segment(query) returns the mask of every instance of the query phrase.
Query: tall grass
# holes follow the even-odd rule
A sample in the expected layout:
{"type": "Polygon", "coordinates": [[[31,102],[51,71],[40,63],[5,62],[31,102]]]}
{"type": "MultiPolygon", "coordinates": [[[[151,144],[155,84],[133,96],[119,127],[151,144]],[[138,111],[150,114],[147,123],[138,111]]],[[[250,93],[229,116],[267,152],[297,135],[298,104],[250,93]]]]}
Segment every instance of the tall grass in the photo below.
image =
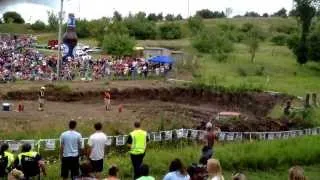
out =
{"type": "MultiPolygon", "coordinates": [[[[320,143],[319,145],[320,136],[314,137],[306,137],[294,139],[265,142],[254,142],[231,144],[223,144],[217,145],[215,157],[220,160],[226,179],[230,179],[231,172],[241,171],[246,173],[250,179],[267,179],[271,180],[284,179],[287,177],[287,170],[290,166],[295,165],[310,166],[306,171],[309,176],[309,180],[316,180],[319,176],[320,168],[319,164],[320,160],[320,143]]],[[[191,143],[182,142],[180,143],[175,143],[172,145],[154,146],[148,149],[146,155],[144,162],[150,165],[151,169],[151,174],[157,177],[157,179],[161,179],[166,172],[171,161],[175,158],[181,158],[186,165],[198,162],[201,148],[199,145],[191,143]]],[[[130,179],[131,175],[131,166],[128,153],[122,154],[111,152],[107,155],[106,167],[115,164],[120,168],[120,173],[121,179],[130,179]]],[[[57,162],[48,166],[49,170],[49,179],[57,178],[59,170],[59,164],[57,162]]]]}

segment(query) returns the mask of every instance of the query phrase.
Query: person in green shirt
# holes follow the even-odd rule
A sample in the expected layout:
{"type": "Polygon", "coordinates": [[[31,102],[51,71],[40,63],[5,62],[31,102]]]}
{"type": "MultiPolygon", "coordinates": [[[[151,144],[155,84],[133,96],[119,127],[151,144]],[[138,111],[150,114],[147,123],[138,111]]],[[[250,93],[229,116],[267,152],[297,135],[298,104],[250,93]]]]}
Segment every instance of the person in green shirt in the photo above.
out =
{"type": "Polygon", "coordinates": [[[144,164],[142,165],[141,165],[140,169],[140,173],[141,177],[136,180],[155,180],[155,178],[151,176],[149,176],[149,166],[145,164],[144,164]]]}

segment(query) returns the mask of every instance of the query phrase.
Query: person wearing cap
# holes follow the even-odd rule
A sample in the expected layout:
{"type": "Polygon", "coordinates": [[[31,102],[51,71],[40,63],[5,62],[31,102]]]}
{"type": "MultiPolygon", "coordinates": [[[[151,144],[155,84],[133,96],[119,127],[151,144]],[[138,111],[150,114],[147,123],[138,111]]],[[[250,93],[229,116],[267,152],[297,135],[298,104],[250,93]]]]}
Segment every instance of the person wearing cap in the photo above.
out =
{"type": "Polygon", "coordinates": [[[202,163],[206,163],[206,161],[212,157],[214,152],[213,148],[216,138],[216,133],[217,132],[213,131],[213,126],[211,122],[208,122],[206,125],[206,132],[202,141],[204,145],[202,149],[202,154],[200,159],[202,163]]]}
{"type": "Polygon", "coordinates": [[[41,87],[39,93],[38,98],[39,96],[39,111],[43,111],[44,109],[45,94],[45,87],[41,87]]]}
{"type": "Polygon", "coordinates": [[[32,148],[30,144],[26,143],[27,144],[23,144],[21,152],[16,159],[14,163],[14,167],[17,169],[22,171],[24,175],[24,179],[26,180],[30,180],[36,177],[40,178],[41,171],[45,177],[46,175],[46,171],[44,163],[39,153],[34,151],[32,151],[32,148]]]}

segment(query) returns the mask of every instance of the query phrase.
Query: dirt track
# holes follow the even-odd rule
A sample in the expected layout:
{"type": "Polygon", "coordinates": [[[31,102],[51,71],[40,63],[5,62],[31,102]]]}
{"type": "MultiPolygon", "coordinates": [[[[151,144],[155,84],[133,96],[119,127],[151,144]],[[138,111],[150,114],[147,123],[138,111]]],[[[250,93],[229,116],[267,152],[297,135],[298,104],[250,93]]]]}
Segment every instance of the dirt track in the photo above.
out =
{"type": "Polygon", "coordinates": [[[132,122],[138,119],[143,121],[146,128],[153,130],[157,130],[162,126],[167,129],[186,127],[195,127],[202,121],[207,121],[215,117],[218,112],[225,111],[237,111],[248,117],[247,121],[239,120],[231,121],[219,124],[224,131],[257,131],[278,130],[287,128],[277,121],[265,117],[277,103],[285,101],[289,97],[283,96],[273,96],[269,94],[256,92],[238,93],[229,93],[213,92],[205,90],[179,87],[141,88],[134,87],[124,88],[111,88],[113,110],[110,112],[105,112],[103,108],[102,95],[102,90],[94,89],[87,87],[81,90],[67,89],[58,89],[52,86],[48,86],[47,91],[47,97],[46,112],[37,112],[37,91],[33,88],[2,93],[2,99],[17,104],[16,100],[22,97],[25,101],[26,111],[22,113],[10,112],[0,112],[0,123],[2,123],[0,131],[10,133],[11,129],[20,132],[27,132],[34,135],[38,129],[57,132],[64,128],[67,121],[71,119],[76,119],[82,124],[83,129],[97,121],[102,121],[108,126],[108,130],[117,133],[126,133],[131,127],[132,122]],[[123,104],[125,110],[121,113],[117,112],[119,104],[123,104]]]}

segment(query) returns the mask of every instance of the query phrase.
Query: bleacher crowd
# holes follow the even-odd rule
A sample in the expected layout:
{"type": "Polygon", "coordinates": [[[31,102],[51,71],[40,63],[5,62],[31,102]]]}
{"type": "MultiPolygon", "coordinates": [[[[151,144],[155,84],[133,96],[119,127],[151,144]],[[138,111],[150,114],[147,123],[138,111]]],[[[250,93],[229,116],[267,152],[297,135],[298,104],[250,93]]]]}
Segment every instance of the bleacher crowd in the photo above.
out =
{"type": "MultiPolygon", "coordinates": [[[[32,47],[36,41],[36,37],[25,35],[20,35],[0,34],[0,82],[5,82],[13,80],[57,80],[57,55],[45,55],[32,47]]],[[[171,65],[168,64],[150,63],[143,58],[125,57],[111,57],[111,56],[95,59],[91,56],[87,54],[81,54],[74,57],[66,57],[61,60],[61,67],[60,76],[62,80],[72,80],[76,78],[89,80],[105,78],[126,79],[146,78],[150,75],[157,76],[166,75],[171,69],[171,65]]]]}
{"type": "MultiPolygon", "coordinates": [[[[89,137],[87,145],[85,149],[81,149],[81,134],[76,131],[77,122],[72,119],[69,123],[69,129],[61,134],[60,139],[60,152],[61,168],[60,173],[62,179],[83,180],[96,180],[100,179],[109,180],[117,180],[121,179],[119,175],[119,168],[115,165],[111,165],[109,169],[106,177],[103,176],[105,160],[105,151],[107,139],[106,135],[102,130],[102,124],[97,122],[94,126],[95,132],[89,137]],[[80,158],[81,155],[85,158],[80,158]],[[82,159],[81,164],[79,159],[82,159]]],[[[179,158],[173,160],[169,165],[167,173],[162,175],[161,179],[166,180],[224,180],[223,172],[219,160],[214,158],[214,144],[217,139],[215,131],[209,123],[206,127],[206,133],[202,140],[203,146],[202,153],[199,162],[186,167],[179,158]]],[[[0,179],[19,180],[46,179],[47,174],[44,160],[39,153],[33,150],[31,145],[26,143],[21,147],[21,152],[16,156],[10,152],[8,144],[4,143],[0,149],[0,179]]],[[[132,179],[136,180],[156,180],[150,173],[151,166],[143,163],[143,159],[147,152],[146,151],[148,139],[146,131],[142,130],[139,122],[134,122],[134,129],[129,136],[126,143],[130,149],[129,152],[133,170],[132,179]]],[[[306,180],[303,169],[298,166],[293,166],[289,171],[289,180],[306,180]]],[[[225,179],[240,180],[247,180],[246,175],[242,173],[236,173],[225,179]]]]}

